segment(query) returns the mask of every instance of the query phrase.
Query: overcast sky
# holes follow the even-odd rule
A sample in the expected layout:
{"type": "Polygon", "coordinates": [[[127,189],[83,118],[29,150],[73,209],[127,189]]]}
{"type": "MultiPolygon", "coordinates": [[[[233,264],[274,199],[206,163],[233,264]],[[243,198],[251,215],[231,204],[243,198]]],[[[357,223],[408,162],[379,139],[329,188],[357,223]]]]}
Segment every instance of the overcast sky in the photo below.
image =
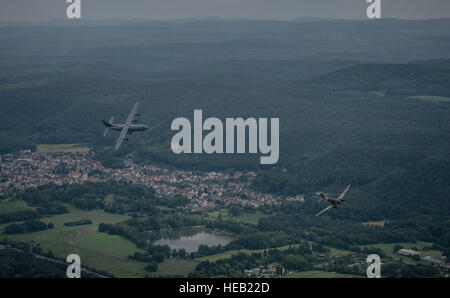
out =
{"type": "MultiPolygon", "coordinates": [[[[366,0],[81,0],[82,12],[82,19],[127,19],[140,18],[163,19],[198,18],[213,16],[228,18],[270,19],[293,19],[299,17],[314,17],[340,19],[358,19],[365,18],[366,0]]],[[[0,21],[35,21],[66,17],[65,13],[67,5],[66,0],[0,0],[0,21]]],[[[450,18],[450,0],[381,0],[382,6],[382,17],[389,18],[414,19],[443,18],[450,18]]]]}

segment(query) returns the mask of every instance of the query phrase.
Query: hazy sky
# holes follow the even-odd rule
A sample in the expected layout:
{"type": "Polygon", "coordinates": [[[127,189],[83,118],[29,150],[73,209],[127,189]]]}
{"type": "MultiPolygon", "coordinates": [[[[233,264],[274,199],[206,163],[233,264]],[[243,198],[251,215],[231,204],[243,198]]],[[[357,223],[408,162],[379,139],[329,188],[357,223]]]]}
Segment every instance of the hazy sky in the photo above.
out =
{"type": "MultiPolygon", "coordinates": [[[[293,19],[299,17],[317,17],[324,18],[357,19],[365,18],[365,10],[368,5],[365,0],[81,0],[82,12],[82,18],[89,19],[122,19],[143,18],[162,19],[185,18],[198,18],[212,16],[228,18],[273,19],[293,19]]],[[[0,21],[35,21],[66,17],[65,12],[68,5],[65,0],[0,0],[0,21]]],[[[416,19],[439,18],[450,18],[450,0],[381,0],[382,6],[382,17],[389,18],[416,19]]]]}

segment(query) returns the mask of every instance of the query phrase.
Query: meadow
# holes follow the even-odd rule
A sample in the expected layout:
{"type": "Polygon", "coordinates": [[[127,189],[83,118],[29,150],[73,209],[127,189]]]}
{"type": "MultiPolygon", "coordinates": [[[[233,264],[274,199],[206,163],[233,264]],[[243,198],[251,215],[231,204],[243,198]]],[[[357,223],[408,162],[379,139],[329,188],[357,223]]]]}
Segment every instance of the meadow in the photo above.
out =
{"type": "MultiPolygon", "coordinates": [[[[112,274],[118,277],[155,277],[169,275],[177,275],[186,276],[193,271],[198,263],[198,260],[171,258],[158,265],[158,271],[150,273],[144,269],[147,264],[128,259],[135,251],[142,252],[134,243],[118,235],[112,235],[98,232],[98,223],[112,224],[128,220],[128,216],[109,213],[99,210],[83,210],[65,203],[70,213],[45,217],[40,220],[46,223],[53,223],[55,228],[31,233],[7,235],[3,234],[3,238],[21,242],[29,242],[35,245],[39,244],[44,253],[51,251],[55,257],[65,259],[67,255],[75,253],[80,256],[82,265],[86,265],[112,274]],[[93,224],[72,227],[64,226],[64,223],[85,219],[91,220],[93,224]]],[[[14,212],[28,208],[23,201],[0,202],[0,213],[14,212]]],[[[0,224],[0,231],[4,230],[8,224],[0,224]]]]}
{"type": "Polygon", "coordinates": [[[420,251],[422,255],[432,256],[433,257],[437,257],[442,256],[442,252],[437,250],[425,249],[425,248],[429,246],[425,243],[421,242],[417,242],[413,243],[390,243],[386,244],[384,243],[380,244],[376,244],[364,246],[359,246],[362,248],[367,247],[371,247],[380,248],[387,256],[395,258],[399,258],[400,257],[413,260],[411,259],[413,258],[403,256],[393,252],[395,245],[399,245],[406,249],[410,249],[415,248],[419,250],[417,251],[420,251]]]}
{"type": "Polygon", "coordinates": [[[198,263],[199,262],[195,260],[185,259],[173,258],[175,259],[167,259],[162,263],[158,264],[158,270],[154,276],[167,275],[181,275],[186,277],[190,272],[194,271],[194,270],[198,263]]]}
{"type": "Polygon", "coordinates": [[[37,147],[36,151],[40,153],[55,153],[59,152],[78,153],[84,153],[89,151],[89,147],[82,143],[76,143],[72,144],[38,144],[37,147]]]}
{"type": "MultiPolygon", "coordinates": [[[[70,254],[74,253],[80,256],[82,264],[91,267],[105,271],[119,277],[141,277],[147,274],[144,268],[146,264],[127,259],[128,255],[132,254],[136,251],[142,251],[132,242],[117,235],[112,235],[98,232],[98,224],[102,222],[110,224],[125,221],[129,216],[107,213],[101,210],[92,210],[88,211],[77,208],[70,205],[66,205],[71,213],[58,215],[42,218],[41,221],[54,224],[54,228],[36,232],[22,234],[2,235],[5,238],[21,242],[29,242],[40,245],[44,252],[51,251],[56,257],[64,259],[70,254]],[[93,223],[89,225],[66,227],[63,223],[84,219],[90,219],[93,223]]],[[[0,226],[2,232],[7,223],[0,226]]],[[[10,209],[15,206],[8,203],[10,209]]]]}
{"type": "Polygon", "coordinates": [[[25,203],[26,202],[20,201],[0,201],[0,214],[12,213],[13,212],[24,210],[28,208],[25,203]]]}

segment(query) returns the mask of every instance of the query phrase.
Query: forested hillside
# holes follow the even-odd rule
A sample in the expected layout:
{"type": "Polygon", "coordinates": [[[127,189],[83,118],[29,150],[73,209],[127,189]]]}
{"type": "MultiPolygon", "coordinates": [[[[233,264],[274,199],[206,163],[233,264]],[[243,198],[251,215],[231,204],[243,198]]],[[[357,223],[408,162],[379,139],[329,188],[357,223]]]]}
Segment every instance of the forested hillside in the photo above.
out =
{"type": "Polygon", "coordinates": [[[121,166],[124,153],[134,153],[138,162],[207,170],[256,169],[263,171],[253,186],[265,191],[286,194],[304,193],[309,196],[318,190],[340,192],[348,183],[353,185],[348,201],[348,208],[331,216],[359,219],[392,219],[428,213],[444,217],[449,207],[450,153],[450,61],[450,22],[446,20],[414,21],[384,20],[375,22],[351,21],[289,22],[198,20],[177,22],[84,23],[73,25],[47,23],[31,26],[5,26],[0,28],[0,80],[1,154],[46,143],[88,143],[105,166],[121,166]],[[168,149],[171,137],[170,124],[175,117],[193,117],[193,109],[203,109],[204,117],[280,117],[280,161],[273,168],[260,167],[257,155],[175,155],[168,149]],[[114,115],[117,122],[125,119],[133,102],[141,100],[141,122],[149,125],[150,130],[133,138],[117,152],[110,151],[116,136],[101,137],[104,127],[100,121],[114,115]]]}

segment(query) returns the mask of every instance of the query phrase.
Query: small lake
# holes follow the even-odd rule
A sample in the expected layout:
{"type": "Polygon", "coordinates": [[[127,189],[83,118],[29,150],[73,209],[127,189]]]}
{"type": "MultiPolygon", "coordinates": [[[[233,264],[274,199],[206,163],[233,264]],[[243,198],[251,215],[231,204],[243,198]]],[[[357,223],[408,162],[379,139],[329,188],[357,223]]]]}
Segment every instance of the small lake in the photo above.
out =
{"type": "Polygon", "coordinates": [[[207,232],[209,231],[200,231],[192,235],[181,235],[178,239],[169,238],[165,238],[157,240],[153,243],[156,245],[168,245],[172,249],[179,249],[184,248],[188,253],[197,251],[200,244],[211,246],[220,245],[225,245],[235,239],[235,237],[226,234],[207,232]]]}

